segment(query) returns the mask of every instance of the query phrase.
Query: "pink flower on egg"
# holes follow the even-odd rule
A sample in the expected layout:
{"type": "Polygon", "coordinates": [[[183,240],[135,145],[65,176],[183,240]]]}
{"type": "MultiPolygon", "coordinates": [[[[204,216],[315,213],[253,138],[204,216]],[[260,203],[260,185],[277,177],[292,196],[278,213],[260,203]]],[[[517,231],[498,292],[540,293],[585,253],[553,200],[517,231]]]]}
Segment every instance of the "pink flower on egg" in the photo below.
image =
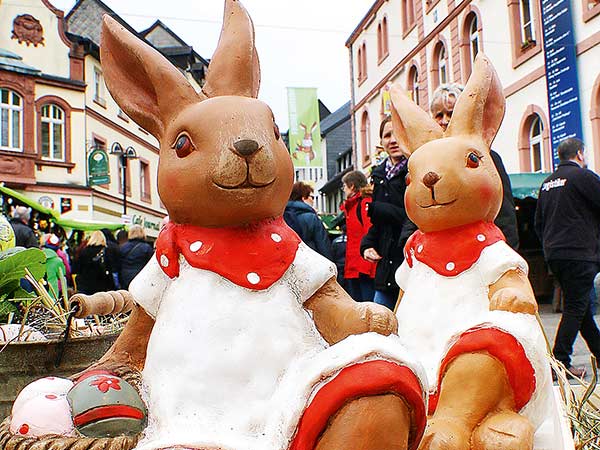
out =
{"type": "Polygon", "coordinates": [[[91,386],[97,386],[101,392],[106,393],[110,389],[121,390],[119,383],[120,379],[107,376],[100,376],[90,383],[91,386]]]}

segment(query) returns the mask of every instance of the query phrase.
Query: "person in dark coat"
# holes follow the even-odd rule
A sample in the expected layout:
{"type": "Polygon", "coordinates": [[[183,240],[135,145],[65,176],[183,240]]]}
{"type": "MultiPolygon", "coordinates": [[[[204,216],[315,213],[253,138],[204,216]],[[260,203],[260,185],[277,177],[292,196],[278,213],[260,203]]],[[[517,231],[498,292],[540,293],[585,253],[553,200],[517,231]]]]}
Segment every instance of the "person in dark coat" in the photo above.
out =
{"type": "Polygon", "coordinates": [[[583,368],[571,366],[571,355],[578,332],[582,335],[591,353],[600,361],[600,333],[592,312],[592,292],[596,275],[600,270],[600,250],[599,246],[600,224],[600,177],[586,168],[585,147],[579,139],[571,138],[563,141],[558,145],[559,166],[543,183],[539,192],[535,218],[535,229],[542,243],[545,259],[557,280],[564,294],[564,307],[555,340],[553,352],[555,357],[565,365],[574,375],[584,376],[583,368]]]}
{"type": "Polygon", "coordinates": [[[128,289],[129,285],[134,278],[139,273],[152,257],[154,252],[153,248],[146,240],[146,236],[143,228],[139,225],[134,225],[129,228],[128,235],[128,241],[120,248],[121,260],[120,282],[122,289],[128,289]]]}
{"type": "Polygon", "coordinates": [[[112,269],[112,274],[116,289],[121,289],[121,285],[119,279],[119,275],[121,267],[121,263],[120,248],[118,243],[111,231],[106,228],[101,230],[105,237],[107,245],[107,256],[109,263],[109,265],[112,269]]]}
{"type": "Polygon", "coordinates": [[[15,237],[15,245],[19,247],[32,248],[39,247],[39,241],[34,232],[28,223],[31,216],[31,209],[23,206],[17,206],[13,212],[12,217],[9,221],[14,231],[15,237]]]}
{"type": "Polygon", "coordinates": [[[417,229],[407,217],[404,205],[404,195],[406,188],[405,178],[408,170],[407,165],[407,152],[401,148],[393,133],[391,117],[387,116],[381,123],[379,133],[381,141],[381,145],[388,156],[382,163],[373,169],[371,176],[374,185],[372,201],[368,209],[368,213],[372,226],[361,241],[360,251],[364,258],[368,261],[377,263],[374,284],[375,289],[374,302],[384,305],[393,310],[396,304],[399,292],[399,288],[395,280],[395,272],[404,260],[403,248],[409,237],[417,229]]]}
{"type": "Polygon", "coordinates": [[[313,188],[308,184],[301,182],[296,182],[293,186],[292,191],[284,212],[284,219],[286,222],[308,246],[333,262],[330,240],[322,222],[318,216],[313,206],[314,199],[313,188]]]}
{"type": "MultiPolygon", "coordinates": [[[[494,222],[497,227],[501,230],[505,237],[507,244],[515,250],[519,247],[518,227],[512,190],[510,179],[507,173],[500,155],[495,151],[490,149],[490,153],[492,160],[501,179],[503,191],[503,198],[500,210],[494,222]]],[[[430,105],[430,112],[432,116],[444,130],[446,130],[453,112],[454,106],[458,98],[464,89],[464,86],[456,83],[442,84],[434,91],[430,105]]]]}
{"type": "Polygon", "coordinates": [[[361,240],[368,231],[371,225],[367,212],[372,199],[366,176],[361,171],[351,171],[344,175],[342,179],[343,187],[346,199],[340,208],[344,213],[346,218],[346,225],[347,241],[344,277],[346,281],[349,293],[355,301],[373,301],[374,293],[374,278],[377,265],[364,259],[360,251],[361,240]]]}
{"type": "Polygon", "coordinates": [[[115,289],[115,284],[112,274],[113,270],[107,255],[107,247],[105,235],[98,230],[92,233],[86,245],[81,250],[78,257],[74,261],[72,268],[72,272],[77,275],[75,280],[78,292],[90,295],[99,292],[109,291],[115,289]]]}

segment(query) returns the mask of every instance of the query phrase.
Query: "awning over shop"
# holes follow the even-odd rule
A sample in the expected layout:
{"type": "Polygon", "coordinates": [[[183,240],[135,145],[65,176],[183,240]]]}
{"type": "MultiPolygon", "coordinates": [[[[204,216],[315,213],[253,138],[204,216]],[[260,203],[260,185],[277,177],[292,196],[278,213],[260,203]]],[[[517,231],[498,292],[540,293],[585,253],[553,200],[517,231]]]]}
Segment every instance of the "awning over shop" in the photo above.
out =
{"type": "Polygon", "coordinates": [[[543,182],[550,174],[548,173],[515,173],[509,175],[511,183],[513,197],[520,199],[523,199],[527,197],[537,198],[539,190],[543,182]]]}
{"type": "Polygon", "coordinates": [[[37,211],[38,211],[55,219],[59,218],[60,216],[59,212],[49,208],[43,206],[34,200],[14,190],[7,187],[0,183],[0,192],[13,198],[37,211]]]}
{"type": "Polygon", "coordinates": [[[50,221],[64,228],[67,228],[72,230],[91,231],[103,229],[108,229],[112,231],[119,229],[124,228],[124,224],[118,223],[88,222],[78,221],[67,219],[61,216],[58,211],[45,207],[38,203],[34,200],[20,193],[1,184],[0,185],[0,193],[11,197],[37,211],[41,213],[49,216],[50,221]]]}

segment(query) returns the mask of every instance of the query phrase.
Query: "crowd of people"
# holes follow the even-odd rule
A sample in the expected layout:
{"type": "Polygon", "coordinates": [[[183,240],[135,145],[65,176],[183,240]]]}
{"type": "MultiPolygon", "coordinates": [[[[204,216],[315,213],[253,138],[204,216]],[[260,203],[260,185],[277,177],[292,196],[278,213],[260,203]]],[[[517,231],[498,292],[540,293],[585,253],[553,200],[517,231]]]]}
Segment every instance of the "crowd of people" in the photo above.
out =
{"type": "Polygon", "coordinates": [[[46,279],[51,293],[60,296],[66,288],[70,294],[77,292],[87,294],[118,289],[127,289],[130,283],[151,258],[154,252],[153,246],[148,242],[143,228],[139,225],[132,225],[127,231],[119,230],[116,237],[107,229],[93,231],[90,235],[82,240],[77,246],[71,245],[65,240],[53,233],[46,233],[38,237],[29,224],[31,217],[31,209],[23,206],[18,206],[14,208],[10,222],[15,234],[15,246],[27,248],[40,248],[46,256],[46,279]],[[61,280],[66,280],[68,286],[62,286],[61,280]]]}

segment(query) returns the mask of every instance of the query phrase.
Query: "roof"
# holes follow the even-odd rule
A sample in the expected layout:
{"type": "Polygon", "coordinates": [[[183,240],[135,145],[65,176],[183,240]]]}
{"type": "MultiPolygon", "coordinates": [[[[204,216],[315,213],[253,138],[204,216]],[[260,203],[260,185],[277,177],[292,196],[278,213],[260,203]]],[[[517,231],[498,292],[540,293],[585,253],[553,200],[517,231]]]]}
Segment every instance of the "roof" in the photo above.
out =
{"type": "Polygon", "coordinates": [[[361,20],[357,26],[353,31],[345,43],[346,47],[350,47],[354,42],[358,36],[367,25],[374,17],[377,12],[381,6],[386,0],[376,0],[367,13],[361,20]]]}
{"type": "Polygon", "coordinates": [[[337,127],[346,120],[350,120],[350,116],[351,110],[350,105],[350,101],[349,101],[340,108],[324,118],[321,122],[320,125],[321,134],[324,136],[328,134],[328,132],[337,127]]]}
{"type": "Polygon", "coordinates": [[[42,72],[40,70],[23,62],[23,58],[17,54],[16,54],[5,49],[0,48],[0,69],[12,72],[16,72],[25,74],[30,75],[38,75],[42,72]]]}

